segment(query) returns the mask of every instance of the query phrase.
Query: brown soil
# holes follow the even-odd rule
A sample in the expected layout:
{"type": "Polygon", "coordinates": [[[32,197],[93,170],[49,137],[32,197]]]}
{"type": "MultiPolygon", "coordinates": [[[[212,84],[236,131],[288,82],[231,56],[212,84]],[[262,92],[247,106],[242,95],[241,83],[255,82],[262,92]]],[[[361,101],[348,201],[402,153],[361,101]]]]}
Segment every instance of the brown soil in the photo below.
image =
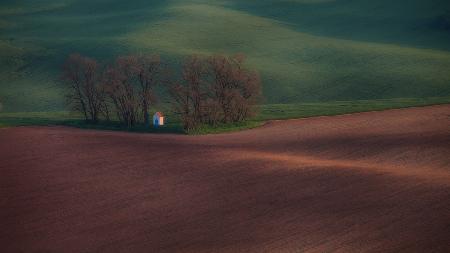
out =
{"type": "Polygon", "coordinates": [[[297,120],[271,122],[260,128],[236,133],[205,136],[159,135],[83,130],[60,127],[21,127],[0,130],[0,252],[230,252],[450,252],[450,105],[297,120]]]}

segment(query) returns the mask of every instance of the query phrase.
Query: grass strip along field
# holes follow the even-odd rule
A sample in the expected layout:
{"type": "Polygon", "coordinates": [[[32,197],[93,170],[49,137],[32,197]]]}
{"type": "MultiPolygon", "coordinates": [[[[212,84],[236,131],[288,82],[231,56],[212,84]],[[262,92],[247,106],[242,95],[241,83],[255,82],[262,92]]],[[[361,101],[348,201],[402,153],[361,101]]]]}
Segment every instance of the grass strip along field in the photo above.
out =
{"type": "MultiPolygon", "coordinates": [[[[450,103],[450,97],[436,97],[432,98],[417,99],[413,98],[373,100],[346,101],[342,101],[315,103],[282,104],[272,104],[260,106],[260,112],[258,116],[252,120],[243,123],[222,125],[212,128],[207,126],[201,127],[194,132],[188,134],[207,134],[227,132],[253,128],[257,127],[270,120],[275,120],[304,118],[318,116],[328,116],[371,111],[376,111],[399,108],[444,104],[450,103]]],[[[146,129],[142,124],[131,129],[127,129],[116,121],[108,122],[102,122],[95,125],[87,123],[79,115],[65,111],[58,112],[30,112],[8,113],[0,113],[0,127],[25,126],[36,125],[40,126],[55,125],[59,125],[104,130],[115,130],[137,132],[160,133],[184,133],[179,121],[175,115],[166,112],[168,121],[166,125],[156,129],[152,127],[146,129]]]]}

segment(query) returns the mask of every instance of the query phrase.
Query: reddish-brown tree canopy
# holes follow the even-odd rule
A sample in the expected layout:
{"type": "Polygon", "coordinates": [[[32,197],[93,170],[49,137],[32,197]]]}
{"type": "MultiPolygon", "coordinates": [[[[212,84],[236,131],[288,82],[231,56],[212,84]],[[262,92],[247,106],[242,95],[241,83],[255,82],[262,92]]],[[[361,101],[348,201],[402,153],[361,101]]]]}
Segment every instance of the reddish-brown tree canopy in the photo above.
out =
{"type": "Polygon", "coordinates": [[[189,130],[194,128],[201,124],[216,125],[220,123],[227,123],[243,121],[254,115],[255,107],[261,96],[261,88],[259,76],[256,72],[250,71],[243,67],[245,58],[242,54],[231,57],[217,55],[205,58],[197,56],[192,56],[187,59],[183,65],[182,80],[171,86],[171,93],[175,111],[181,116],[185,129],[189,130]]]}
{"type": "Polygon", "coordinates": [[[85,115],[86,120],[98,121],[100,114],[105,115],[108,120],[111,105],[120,121],[131,127],[142,119],[147,125],[149,121],[149,108],[156,102],[155,88],[158,84],[170,82],[169,91],[174,111],[179,115],[186,130],[190,130],[202,124],[215,125],[222,123],[227,123],[243,121],[254,115],[255,111],[255,106],[261,96],[261,89],[259,76],[256,72],[248,70],[244,66],[245,56],[239,55],[230,57],[219,55],[208,57],[192,56],[186,59],[182,67],[181,80],[175,81],[169,81],[168,70],[161,62],[160,57],[156,55],[146,56],[126,56],[118,57],[113,64],[101,73],[96,61],[78,54],[72,54],[64,65],[64,78],[70,86],[69,98],[74,109],[81,112],[85,115]]]}
{"type": "Polygon", "coordinates": [[[105,98],[104,93],[101,89],[97,62],[93,59],[82,56],[78,54],[71,54],[64,65],[63,77],[70,87],[70,91],[68,95],[69,102],[75,110],[82,112],[86,120],[90,120],[96,123],[99,119],[99,114],[104,113],[107,115],[107,110],[105,110],[105,98]]]}

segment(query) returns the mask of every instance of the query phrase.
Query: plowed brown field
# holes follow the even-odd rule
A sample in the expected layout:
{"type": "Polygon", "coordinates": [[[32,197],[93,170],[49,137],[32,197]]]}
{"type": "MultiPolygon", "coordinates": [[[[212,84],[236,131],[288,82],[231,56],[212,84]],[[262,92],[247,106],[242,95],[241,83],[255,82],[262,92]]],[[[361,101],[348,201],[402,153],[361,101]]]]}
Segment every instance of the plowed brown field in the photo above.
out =
{"type": "Polygon", "coordinates": [[[234,133],[204,136],[160,135],[83,130],[60,127],[25,127],[0,129],[0,252],[254,252],[450,252],[450,105],[295,120],[269,122],[261,128],[234,133]]]}

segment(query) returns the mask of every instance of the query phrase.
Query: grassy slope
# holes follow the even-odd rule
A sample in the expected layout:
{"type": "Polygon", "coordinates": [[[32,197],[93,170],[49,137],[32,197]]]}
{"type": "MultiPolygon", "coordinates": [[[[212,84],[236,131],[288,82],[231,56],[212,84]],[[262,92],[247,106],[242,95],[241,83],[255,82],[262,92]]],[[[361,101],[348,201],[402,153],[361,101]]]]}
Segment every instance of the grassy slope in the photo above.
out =
{"type": "Polygon", "coordinates": [[[245,52],[248,56],[250,65],[260,70],[264,78],[264,90],[268,103],[291,103],[301,101],[315,101],[365,99],[381,98],[437,96],[443,94],[450,94],[450,77],[447,73],[450,68],[450,53],[446,51],[427,50],[383,44],[357,42],[311,35],[292,30],[275,21],[222,7],[200,4],[180,4],[168,9],[173,18],[154,25],[144,26],[135,32],[127,35],[124,43],[140,48],[147,48],[151,51],[163,51],[175,55],[182,55],[196,53],[200,54],[245,52]]]}
{"type": "Polygon", "coordinates": [[[62,62],[70,53],[77,52],[104,60],[128,51],[128,47],[117,43],[116,38],[117,34],[123,34],[133,28],[130,24],[136,23],[144,17],[147,22],[158,16],[160,1],[133,1],[133,6],[123,1],[112,1],[98,0],[94,2],[85,0],[74,1],[70,0],[60,1],[50,0],[22,1],[5,1],[0,3],[0,24],[6,24],[1,28],[0,39],[0,55],[9,54],[7,58],[15,60],[12,65],[10,61],[0,61],[0,101],[4,102],[4,111],[57,111],[65,109],[64,96],[64,90],[59,79],[62,62]],[[18,50],[9,51],[12,45],[18,50]]]}
{"type": "Polygon", "coordinates": [[[234,8],[246,11],[257,15],[279,20],[296,30],[312,34],[361,41],[375,42],[406,45],[422,48],[432,48],[449,50],[450,46],[448,42],[450,38],[450,33],[441,30],[433,24],[437,17],[447,13],[450,9],[450,2],[443,0],[422,1],[414,0],[410,1],[372,0],[285,0],[277,1],[276,8],[273,8],[273,0],[242,1],[235,0],[231,1],[234,8]]]}
{"type": "Polygon", "coordinates": [[[5,111],[58,111],[64,109],[63,95],[64,91],[58,81],[59,67],[65,56],[75,51],[106,60],[118,54],[133,52],[159,52],[171,60],[192,53],[230,53],[243,52],[248,55],[250,65],[260,70],[263,77],[266,103],[295,103],[313,101],[352,100],[409,97],[450,96],[450,43],[449,32],[429,26],[430,22],[450,8],[450,4],[440,0],[428,1],[392,1],[308,0],[249,0],[205,1],[201,0],[135,1],[131,4],[124,1],[53,0],[25,1],[6,0],[0,3],[0,98],[5,111]]]}

